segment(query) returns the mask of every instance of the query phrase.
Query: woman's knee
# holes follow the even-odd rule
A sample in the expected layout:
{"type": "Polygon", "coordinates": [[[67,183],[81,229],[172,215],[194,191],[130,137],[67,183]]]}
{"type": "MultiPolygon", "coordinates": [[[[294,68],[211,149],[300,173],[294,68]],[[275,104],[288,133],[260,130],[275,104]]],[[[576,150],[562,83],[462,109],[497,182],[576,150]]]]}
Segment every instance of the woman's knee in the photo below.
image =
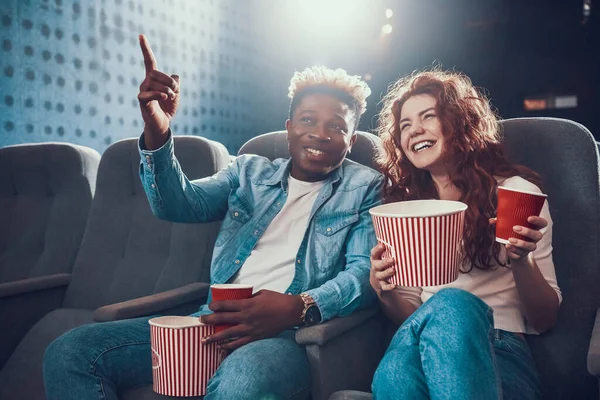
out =
{"type": "Polygon", "coordinates": [[[404,399],[423,398],[427,398],[427,389],[422,372],[419,372],[418,367],[415,363],[411,362],[405,363],[406,360],[399,359],[388,353],[381,362],[378,367],[373,378],[372,389],[375,398],[380,399],[393,399],[400,398],[404,399]]]}
{"type": "Polygon", "coordinates": [[[446,288],[441,290],[437,293],[428,301],[430,307],[434,309],[436,313],[441,313],[459,319],[471,316],[478,316],[486,318],[491,314],[491,308],[478,297],[462,289],[450,288],[446,288]]]}
{"type": "Polygon", "coordinates": [[[452,288],[447,288],[441,290],[418,309],[409,325],[419,331],[424,329],[428,332],[444,336],[451,335],[462,340],[476,333],[487,334],[493,326],[493,311],[488,305],[476,296],[464,290],[452,288]]]}

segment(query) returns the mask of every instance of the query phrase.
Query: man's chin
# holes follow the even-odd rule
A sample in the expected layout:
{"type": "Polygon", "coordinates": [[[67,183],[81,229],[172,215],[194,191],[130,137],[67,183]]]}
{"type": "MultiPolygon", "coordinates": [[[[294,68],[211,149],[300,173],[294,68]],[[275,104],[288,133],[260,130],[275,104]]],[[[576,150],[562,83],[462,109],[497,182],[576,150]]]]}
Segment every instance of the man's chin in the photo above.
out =
{"type": "Polygon", "coordinates": [[[301,171],[306,181],[310,181],[314,182],[324,180],[331,173],[332,169],[332,168],[328,167],[326,168],[316,168],[304,169],[301,171]]]}

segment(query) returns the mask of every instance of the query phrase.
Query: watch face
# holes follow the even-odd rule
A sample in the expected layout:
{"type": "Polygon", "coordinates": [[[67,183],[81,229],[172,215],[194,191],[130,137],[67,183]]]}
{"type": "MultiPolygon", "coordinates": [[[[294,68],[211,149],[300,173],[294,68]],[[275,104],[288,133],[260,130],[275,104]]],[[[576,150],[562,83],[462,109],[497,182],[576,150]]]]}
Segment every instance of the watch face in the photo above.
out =
{"type": "Polygon", "coordinates": [[[321,322],[321,314],[319,309],[316,305],[312,305],[307,309],[305,317],[305,321],[306,325],[312,325],[317,324],[321,322]]]}

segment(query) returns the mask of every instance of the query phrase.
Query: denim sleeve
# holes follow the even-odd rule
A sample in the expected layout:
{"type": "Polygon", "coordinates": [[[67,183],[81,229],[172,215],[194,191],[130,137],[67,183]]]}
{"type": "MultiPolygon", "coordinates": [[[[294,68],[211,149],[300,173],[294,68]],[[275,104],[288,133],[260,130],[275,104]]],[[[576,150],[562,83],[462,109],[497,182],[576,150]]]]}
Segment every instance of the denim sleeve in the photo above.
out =
{"type": "Polygon", "coordinates": [[[345,269],[332,279],[315,289],[306,291],[316,302],[322,316],[322,322],[338,316],[347,316],[358,309],[375,303],[376,295],[369,282],[370,268],[370,251],[376,245],[377,241],[371,217],[369,212],[371,208],[381,204],[381,197],[384,180],[383,176],[377,176],[369,186],[368,193],[360,207],[359,220],[349,233],[345,243],[345,250],[346,264],[345,269]]]}
{"type": "Polygon", "coordinates": [[[148,198],[153,214],[158,218],[174,222],[188,223],[217,221],[223,219],[227,210],[229,193],[239,184],[239,164],[235,162],[211,177],[190,181],[183,172],[174,154],[172,134],[169,132],[169,139],[161,148],[151,151],[144,148],[143,134],[138,143],[141,160],[139,171],[142,184],[148,198]]]}

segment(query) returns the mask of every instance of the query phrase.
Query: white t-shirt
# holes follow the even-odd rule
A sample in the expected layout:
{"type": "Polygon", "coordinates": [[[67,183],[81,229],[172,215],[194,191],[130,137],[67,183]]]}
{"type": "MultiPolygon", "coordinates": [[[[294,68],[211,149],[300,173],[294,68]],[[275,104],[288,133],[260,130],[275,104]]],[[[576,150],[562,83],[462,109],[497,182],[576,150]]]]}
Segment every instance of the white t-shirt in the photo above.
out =
{"type": "MultiPolygon", "coordinates": [[[[528,326],[520,307],[520,299],[511,269],[499,266],[491,270],[483,270],[473,267],[469,273],[461,273],[456,281],[446,285],[426,287],[398,287],[396,290],[402,293],[407,300],[417,307],[429,299],[440,290],[444,288],[457,288],[465,290],[477,296],[493,309],[494,321],[495,328],[512,332],[531,333],[538,333],[528,326]]],[[[557,283],[554,265],[552,258],[552,220],[550,215],[548,202],[546,201],[539,215],[548,221],[548,226],[540,231],[544,233],[543,237],[537,244],[537,248],[532,254],[540,271],[545,279],[558,295],[559,302],[562,302],[562,295],[557,283]]],[[[516,176],[504,180],[498,185],[510,188],[526,190],[541,193],[540,189],[532,183],[520,177],[516,176]]],[[[507,259],[506,252],[503,245],[499,257],[501,262],[505,263],[507,259]]],[[[469,270],[463,266],[462,270],[469,270]]]]}
{"type": "Polygon", "coordinates": [[[288,195],[285,203],[256,244],[250,255],[240,269],[232,279],[231,283],[252,285],[254,292],[264,289],[285,293],[294,278],[296,256],[306,231],[309,218],[313,205],[325,181],[315,182],[302,182],[289,175],[288,182],[288,195]]]}

